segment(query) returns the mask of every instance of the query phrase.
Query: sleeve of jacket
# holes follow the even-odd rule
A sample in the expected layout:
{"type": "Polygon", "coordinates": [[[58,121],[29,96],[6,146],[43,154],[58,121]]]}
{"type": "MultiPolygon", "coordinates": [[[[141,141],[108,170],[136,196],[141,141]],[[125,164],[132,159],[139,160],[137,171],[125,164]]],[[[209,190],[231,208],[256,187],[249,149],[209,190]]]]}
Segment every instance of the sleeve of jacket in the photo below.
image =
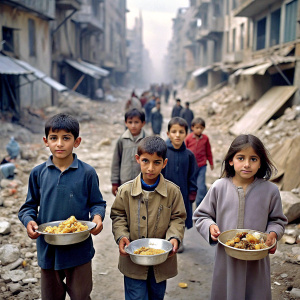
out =
{"type": "Polygon", "coordinates": [[[171,216],[168,230],[166,234],[166,239],[168,240],[173,237],[178,238],[181,242],[182,240],[184,235],[185,225],[186,216],[186,212],[182,195],[180,191],[174,195],[174,198],[172,206],[171,216]]]}
{"type": "Polygon", "coordinates": [[[38,178],[39,174],[35,168],[31,173],[29,177],[28,187],[28,191],[25,203],[22,205],[19,211],[18,216],[19,220],[22,222],[25,227],[27,227],[27,225],[31,220],[36,221],[38,212],[38,208],[40,204],[40,195],[38,182],[38,178]]]}
{"type": "Polygon", "coordinates": [[[119,138],[117,142],[114,150],[111,168],[111,183],[120,184],[120,172],[122,155],[123,147],[121,138],[119,138]]]}
{"type": "Polygon", "coordinates": [[[193,152],[188,149],[187,149],[189,152],[189,170],[188,177],[189,189],[189,193],[193,191],[197,191],[197,173],[198,167],[196,159],[193,153],[193,152]]]}
{"type": "Polygon", "coordinates": [[[206,148],[207,158],[208,162],[209,160],[210,165],[213,165],[213,158],[211,148],[211,146],[208,138],[207,139],[206,148]]]}
{"type": "Polygon", "coordinates": [[[115,241],[117,242],[119,238],[124,236],[128,238],[129,240],[129,229],[128,220],[129,216],[127,216],[124,200],[123,196],[122,195],[122,189],[119,189],[114,202],[111,209],[110,217],[112,221],[112,230],[114,237],[115,241]]]}

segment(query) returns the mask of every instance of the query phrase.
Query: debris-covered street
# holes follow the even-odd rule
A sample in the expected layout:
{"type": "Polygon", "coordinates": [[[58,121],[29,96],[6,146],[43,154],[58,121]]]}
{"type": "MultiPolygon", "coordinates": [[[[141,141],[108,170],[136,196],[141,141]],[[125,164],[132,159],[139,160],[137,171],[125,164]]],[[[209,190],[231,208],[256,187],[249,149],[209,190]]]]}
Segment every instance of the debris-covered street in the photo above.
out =
{"type": "MultiPolygon", "coordinates": [[[[6,122],[1,122],[1,157],[5,156],[5,145],[13,135],[21,147],[21,156],[16,163],[16,177],[12,180],[2,180],[0,193],[0,228],[1,232],[0,253],[1,262],[0,299],[40,299],[40,270],[37,265],[35,241],[30,240],[27,236],[25,229],[18,220],[17,213],[20,206],[26,198],[28,176],[34,166],[46,160],[49,154],[42,141],[44,117],[63,111],[76,115],[80,121],[82,142],[76,152],[81,159],[96,168],[100,181],[100,188],[107,205],[106,217],[102,233],[94,238],[96,254],[93,260],[93,272],[94,286],[91,299],[106,299],[115,300],[123,298],[123,275],[117,270],[118,254],[118,248],[113,239],[109,214],[114,198],[111,192],[110,175],[110,168],[113,149],[116,140],[124,130],[123,117],[124,111],[123,107],[129,91],[120,89],[115,91],[109,101],[94,101],[74,95],[62,96],[60,106],[52,107],[48,110],[36,112],[31,111],[34,117],[28,119],[28,124],[41,122],[35,134],[24,127],[6,122]]],[[[209,299],[214,255],[214,249],[208,245],[196,231],[193,227],[186,232],[184,241],[185,245],[185,252],[178,254],[179,268],[179,274],[168,281],[166,299],[209,299]],[[183,289],[177,285],[181,282],[187,283],[188,287],[183,289]]],[[[228,133],[229,123],[233,121],[230,113],[235,106],[234,115],[238,116],[242,114],[247,104],[240,99],[228,88],[193,103],[191,107],[197,115],[204,117],[207,121],[206,132],[211,141],[215,164],[215,171],[207,171],[207,180],[208,186],[219,177],[221,161],[226,150],[233,137],[228,133]],[[219,95],[227,93],[227,97],[220,98],[219,95]],[[212,112],[212,102],[214,107],[212,112]]],[[[292,222],[288,227],[275,255],[271,256],[272,270],[272,287],[273,299],[298,299],[300,286],[300,272],[299,223],[292,222]]],[[[288,128],[299,128],[299,110],[293,108],[294,118],[281,117],[272,127],[264,127],[259,134],[263,135],[267,129],[271,132],[264,137],[268,145],[273,145],[277,141],[272,139],[277,133],[276,126],[284,127],[282,123],[289,124],[288,128]]],[[[166,138],[166,125],[170,118],[172,107],[175,102],[172,97],[167,105],[163,103],[162,111],[164,116],[164,124],[162,137],[166,138]]],[[[183,89],[179,95],[183,101],[196,96],[183,89]]],[[[299,198],[299,190],[295,189],[293,195],[299,198]]],[[[293,136],[293,130],[286,132],[287,137],[293,136]]],[[[148,124],[145,129],[151,133],[148,124]]],[[[294,136],[298,134],[296,129],[294,136]]]]}

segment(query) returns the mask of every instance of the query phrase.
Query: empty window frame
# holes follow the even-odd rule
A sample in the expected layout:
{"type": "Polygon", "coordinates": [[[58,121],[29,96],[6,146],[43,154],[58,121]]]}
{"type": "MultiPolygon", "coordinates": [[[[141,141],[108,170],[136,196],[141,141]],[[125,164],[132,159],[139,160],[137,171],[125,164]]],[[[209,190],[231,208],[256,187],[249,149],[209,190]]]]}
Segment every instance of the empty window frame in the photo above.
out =
{"type": "Polygon", "coordinates": [[[28,35],[29,51],[29,55],[31,56],[35,56],[36,54],[36,40],[35,25],[35,21],[32,19],[28,19],[28,35]]]}
{"type": "Polygon", "coordinates": [[[245,25],[243,22],[240,26],[240,50],[243,50],[244,49],[244,45],[245,29],[245,25]]]}
{"type": "Polygon", "coordinates": [[[236,48],[236,29],[234,28],[232,32],[232,52],[235,52],[236,48]]]}
{"type": "Polygon", "coordinates": [[[257,22],[256,39],[256,50],[260,50],[265,48],[266,38],[266,18],[263,18],[257,22]]]}
{"type": "Polygon", "coordinates": [[[11,28],[3,26],[2,29],[2,37],[5,42],[3,45],[3,50],[6,51],[10,52],[14,52],[14,32],[13,28],[11,28]]]}
{"type": "Polygon", "coordinates": [[[269,46],[271,47],[275,45],[278,45],[280,41],[280,23],[281,13],[281,9],[279,9],[271,13],[271,22],[270,33],[270,37],[269,46]]]}
{"type": "Polygon", "coordinates": [[[298,6],[298,2],[299,1],[295,0],[286,4],[286,6],[285,11],[286,9],[285,18],[284,38],[284,42],[288,42],[292,41],[296,39],[296,34],[297,16],[298,6]]]}

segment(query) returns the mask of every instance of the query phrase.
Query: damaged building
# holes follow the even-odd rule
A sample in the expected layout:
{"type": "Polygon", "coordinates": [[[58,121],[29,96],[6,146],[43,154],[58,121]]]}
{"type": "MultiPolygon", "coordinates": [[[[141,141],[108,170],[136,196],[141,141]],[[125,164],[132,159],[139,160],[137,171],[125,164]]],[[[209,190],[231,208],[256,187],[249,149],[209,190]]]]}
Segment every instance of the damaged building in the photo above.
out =
{"type": "Polygon", "coordinates": [[[126,53],[126,0],[121,0],[116,3],[106,0],[56,0],[42,1],[20,0],[3,0],[0,4],[0,39],[1,43],[0,54],[0,112],[9,120],[18,121],[24,108],[37,109],[58,104],[59,93],[67,91],[79,93],[93,99],[104,99],[105,91],[109,90],[111,85],[125,85],[128,68],[126,53]]]}
{"type": "MultiPolygon", "coordinates": [[[[211,90],[228,82],[234,85],[238,93],[245,99],[262,103],[262,110],[260,126],[274,115],[282,113],[287,106],[300,103],[299,91],[300,83],[300,71],[298,59],[299,53],[299,0],[287,0],[283,1],[273,0],[262,1],[256,0],[190,0],[190,7],[179,9],[177,16],[173,21],[173,37],[169,47],[169,72],[174,82],[185,82],[186,86],[193,89],[202,89],[211,90]],[[264,115],[267,110],[268,114],[264,115]]],[[[247,116],[232,128],[232,133],[239,134],[249,128],[245,122],[251,115],[251,111],[247,116]]]]}

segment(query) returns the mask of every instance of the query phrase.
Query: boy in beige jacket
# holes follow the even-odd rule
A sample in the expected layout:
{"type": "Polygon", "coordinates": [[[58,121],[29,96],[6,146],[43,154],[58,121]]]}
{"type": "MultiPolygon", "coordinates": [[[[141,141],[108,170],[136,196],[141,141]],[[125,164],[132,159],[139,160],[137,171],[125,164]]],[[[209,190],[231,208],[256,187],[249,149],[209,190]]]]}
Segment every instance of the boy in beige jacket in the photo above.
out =
{"type": "Polygon", "coordinates": [[[158,136],[151,136],[145,138],[140,142],[137,150],[136,159],[141,168],[141,172],[135,179],[128,182],[119,187],[114,203],[111,210],[112,228],[115,240],[119,245],[119,270],[124,274],[125,296],[125,300],[142,299],[163,299],[166,288],[166,280],[177,275],[177,259],[176,255],[179,245],[183,238],[185,225],[186,213],[182,196],[179,187],[164,178],[160,171],[166,166],[167,162],[166,154],[167,148],[165,141],[158,136]],[[159,238],[168,240],[173,244],[173,249],[169,257],[164,263],[150,267],[138,265],[132,262],[129,256],[125,251],[125,246],[130,244],[130,241],[143,238],[159,238]]]}

